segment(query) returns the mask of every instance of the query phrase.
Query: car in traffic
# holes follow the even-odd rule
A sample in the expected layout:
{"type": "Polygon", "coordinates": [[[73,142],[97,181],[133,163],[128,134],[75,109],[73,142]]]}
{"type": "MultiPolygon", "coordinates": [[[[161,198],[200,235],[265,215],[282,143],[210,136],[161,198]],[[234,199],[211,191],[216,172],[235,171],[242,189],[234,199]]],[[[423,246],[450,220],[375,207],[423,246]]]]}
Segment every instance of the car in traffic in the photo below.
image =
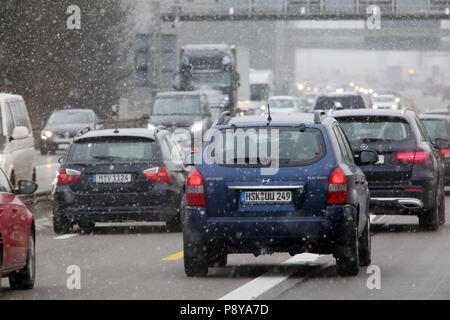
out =
{"type": "Polygon", "coordinates": [[[427,108],[425,112],[425,114],[430,114],[443,115],[450,116],[450,105],[446,108],[427,108]]]}
{"type": "Polygon", "coordinates": [[[34,166],[35,151],[34,150],[34,139],[28,111],[22,96],[4,93],[0,93],[0,167],[8,177],[12,185],[16,188],[18,180],[29,180],[36,181],[36,170],[34,166]]]}
{"type": "MultiPolygon", "coordinates": [[[[304,252],[331,254],[336,258],[338,271],[341,275],[357,275],[360,266],[369,266],[371,259],[369,208],[369,193],[363,171],[356,164],[349,144],[338,122],[330,117],[320,118],[320,114],[273,114],[269,120],[266,115],[238,117],[220,121],[211,129],[205,141],[202,161],[192,162],[187,159],[187,163],[196,166],[187,178],[185,202],[182,207],[184,262],[185,274],[190,277],[207,275],[209,266],[226,266],[228,253],[253,253],[256,257],[260,254],[278,252],[288,252],[292,255],[304,252]],[[271,152],[257,154],[253,151],[270,147],[271,152]],[[278,164],[272,166],[272,160],[278,164]]],[[[374,151],[364,151],[360,162],[366,164],[378,161],[374,151]]]]}
{"type": "Polygon", "coordinates": [[[86,233],[93,231],[96,222],[151,221],[165,221],[168,230],[176,230],[180,225],[179,211],[183,196],[187,172],[183,164],[184,155],[169,131],[159,128],[152,130],[139,128],[135,129],[114,129],[92,131],[81,133],[74,138],[65,156],[61,159],[61,163],[52,195],[53,201],[53,227],[56,234],[67,233],[75,223],[86,233]]]}
{"type": "Polygon", "coordinates": [[[416,113],[410,109],[394,110],[362,110],[335,111],[330,114],[340,122],[349,140],[356,159],[360,159],[360,153],[366,150],[372,150],[378,153],[379,160],[375,163],[360,166],[365,173],[368,182],[371,195],[371,204],[370,209],[372,214],[393,215],[411,215],[418,216],[420,227],[424,229],[435,230],[445,221],[444,171],[438,148],[432,142],[423,124],[416,113]]]}
{"type": "Polygon", "coordinates": [[[193,91],[176,91],[172,92],[163,92],[159,93],[155,96],[151,110],[148,127],[153,128],[162,125],[169,131],[173,133],[174,137],[186,153],[190,152],[194,145],[201,143],[202,135],[213,123],[213,115],[211,112],[207,97],[204,93],[193,91]],[[197,144],[194,140],[194,138],[200,141],[197,144]]]}
{"type": "Polygon", "coordinates": [[[88,128],[92,130],[101,129],[104,127],[104,121],[100,120],[94,111],[90,109],[65,109],[53,111],[41,132],[40,150],[41,154],[54,153],[57,151],[65,151],[74,137],[84,128],[88,128]]]}
{"type": "Polygon", "coordinates": [[[317,99],[313,110],[319,110],[342,109],[371,109],[373,105],[372,100],[368,96],[363,93],[357,92],[332,92],[319,96],[317,99]]]}
{"type": "MultiPolygon", "coordinates": [[[[298,104],[298,98],[293,96],[273,96],[268,98],[268,104],[270,107],[270,111],[272,114],[277,113],[286,113],[301,112],[300,108],[298,104]]],[[[266,107],[261,111],[266,111],[266,107]]]]}
{"type": "Polygon", "coordinates": [[[445,170],[445,185],[448,186],[450,185],[450,116],[441,115],[435,114],[421,114],[420,117],[430,137],[434,143],[440,150],[440,154],[445,170]]]}
{"type": "Polygon", "coordinates": [[[1,286],[1,278],[8,277],[11,289],[18,290],[32,289],[34,287],[36,271],[35,230],[35,223],[33,214],[17,195],[33,194],[36,190],[37,186],[34,182],[23,180],[18,181],[18,188],[16,189],[11,185],[8,179],[2,170],[0,170],[0,288],[1,286]]]}
{"type": "Polygon", "coordinates": [[[381,94],[381,93],[376,95],[373,99],[373,108],[376,109],[392,109],[396,110],[401,108],[400,102],[400,98],[397,97],[393,94],[381,94]]]}

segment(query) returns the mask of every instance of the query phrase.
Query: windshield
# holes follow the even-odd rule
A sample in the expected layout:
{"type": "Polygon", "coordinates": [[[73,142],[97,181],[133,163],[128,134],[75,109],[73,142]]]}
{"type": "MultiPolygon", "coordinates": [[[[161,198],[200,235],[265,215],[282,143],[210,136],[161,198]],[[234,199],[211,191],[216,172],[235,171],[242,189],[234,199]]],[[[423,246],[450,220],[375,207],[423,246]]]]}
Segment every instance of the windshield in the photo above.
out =
{"type": "Polygon", "coordinates": [[[450,140],[449,124],[448,120],[442,119],[422,119],[422,121],[429,135],[433,140],[439,138],[443,139],[450,140]]]}
{"type": "Polygon", "coordinates": [[[165,98],[157,98],[154,103],[152,113],[152,115],[197,115],[201,114],[201,107],[200,102],[198,97],[193,97],[179,96],[181,97],[165,98]]]}
{"type": "Polygon", "coordinates": [[[73,144],[70,150],[69,161],[76,162],[95,161],[93,162],[112,161],[145,161],[154,160],[156,157],[156,151],[155,144],[152,140],[136,138],[125,138],[127,137],[113,138],[104,137],[96,139],[84,139],[73,144]]]}
{"type": "Polygon", "coordinates": [[[395,98],[392,96],[379,96],[375,98],[374,97],[374,102],[395,102],[395,98]]]}
{"type": "Polygon", "coordinates": [[[293,100],[289,99],[269,99],[269,101],[268,102],[271,108],[277,108],[286,109],[293,108],[295,107],[295,103],[293,100]]]}
{"type": "Polygon", "coordinates": [[[341,107],[344,109],[354,109],[365,108],[365,103],[361,96],[354,95],[356,96],[323,96],[318,98],[314,110],[327,110],[341,107]]]}
{"type": "Polygon", "coordinates": [[[353,142],[359,141],[366,142],[378,142],[401,141],[409,139],[411,135],[410,125],[405,120],[398,118],[373,117],[353,117],[349,118],[336,118],[341,124],[344,131],[350,141],[353,142]]]}
{"type": "Polygon", "coordinates": [[[269,93],[269,86],[266,84],[251,84],[250,87],[250,99],[256,101],[264,101],[268,99],[269,93]]]}
{"type": "Polygon", "coordinates": [[[66,111],[60,111],[58,112],[54,112],[50,117],[47,124],[50,125],[54,125],[75,124],[87,124],[92,123],[93,120],[91,114],[88,112],[66,111]]]}
{"type": "Polygon", "coordinates": [[[232,76],[231,72],[220,72],[204,73],[196,72],[191,74],[191,84],[194,89],[200,89],[206,87],[204,86],[214,89],[219,89],[231,86],[232,76]]]}

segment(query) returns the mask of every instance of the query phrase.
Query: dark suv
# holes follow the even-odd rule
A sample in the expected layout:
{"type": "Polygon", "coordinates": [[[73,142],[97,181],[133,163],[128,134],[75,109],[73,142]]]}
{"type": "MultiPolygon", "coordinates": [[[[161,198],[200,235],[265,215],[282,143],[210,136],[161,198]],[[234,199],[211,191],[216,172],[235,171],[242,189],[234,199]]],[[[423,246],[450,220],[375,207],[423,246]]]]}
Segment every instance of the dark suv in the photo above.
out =
{"type": "Polygon", "coordinates": [[[319,110],[342,109],[371,109],[373,106],[372,100],[366,95],[362,93],[356,92],[335,92],[333,93],[329,93],[318,97],[314,106],[314,110],[319,110]]]}
{"type": "MultiPolygon", "coordinates": [[[[338,122],[330,117],[320,118],[319,113],[309,114],[272,115],[271,121],[265,115],[236,117],[228,121],[219,121],[209,132],[204,145],[203,158],[188,177],[186,189],[186,206],[182,208],[185,271],[188,276],[202,276],[207,274],[209,265],[225,266],[227,262],[227,253],[251,253],[256,254],[278,252],[288,252],[292,255],[304,252],[331,254],[336,258],[339,273],[343,275],[356,275],[360,266],[370,265],[369,194],[364,174],[356,164],[349,144],[338,122]]],[[[368,150],[362,154],[363,162],[372,163],[378,159],[375,153],[368,150]]]]}
{"type": "Polygon", "coordinates": [[[53,194],[54,203],[53,214],[53,226],[56,233],[67,233],[72,225],[77,224],[83,229],[91,231],[97,222],[146,221],[166,221],[168,228],[175,229],[179,226],[179,209],[182,201],[186,175],[181,149],[167,130],[129,129],[91,131],[75,137],[62,161],[53,194]]]}
{"type": "Polygon", "coordinates": [[[415,112],[407,109],[399,110],[364,110],[336,111],[331,113],[341,124],[352,146],[356,159],[363,150],[375,150],[379,156],[379,161],[374,164],[361,166],[367,177],[371,194],[371,212],[375,214],[394,214],[417,215],[421,228],[435,230],[445,221],[444,171],[437,146],[432,143],[422,123],[415,112]]]}

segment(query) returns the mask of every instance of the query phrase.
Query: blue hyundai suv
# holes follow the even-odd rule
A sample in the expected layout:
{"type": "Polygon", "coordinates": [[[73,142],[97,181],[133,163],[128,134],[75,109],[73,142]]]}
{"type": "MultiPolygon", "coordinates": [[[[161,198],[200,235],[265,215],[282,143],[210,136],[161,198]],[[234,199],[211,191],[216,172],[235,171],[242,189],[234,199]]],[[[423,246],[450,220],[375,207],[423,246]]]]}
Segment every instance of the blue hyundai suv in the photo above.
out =
{"type": "MultiPolygon", "coordinates": [[[[340,275],[357,275],[360,266],[369,266],[371,259],[370,225],[368,212],[369,204],[369,193],[364,173],[355,163],[350,145],[339,123],[334,119],[317,113],[303,114],[246,116],[217,121],[206,136],[202,152],[187,180],[185,202],[182,208],[184,251],[184,266],[187,276],[206,276],[210,266],[226,266],[228,253],[252,253],[256,256],[262,253],[287,252],[292,255],[305,252],[334,255],[340,275]]],[[[375,152],[367,150],[361,154],[360,163],[375,163],[378,159],[375,152]]],[[[188,163],[193,164],[191,158],[188,163]]]]}

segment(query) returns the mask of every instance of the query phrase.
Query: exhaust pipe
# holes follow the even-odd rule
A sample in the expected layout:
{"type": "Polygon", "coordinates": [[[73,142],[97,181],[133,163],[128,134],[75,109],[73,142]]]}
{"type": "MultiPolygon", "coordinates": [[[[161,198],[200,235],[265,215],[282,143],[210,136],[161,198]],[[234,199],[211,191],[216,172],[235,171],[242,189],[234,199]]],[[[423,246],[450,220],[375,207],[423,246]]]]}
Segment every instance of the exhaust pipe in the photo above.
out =
{"type": "Polygon", "coordinates": [[[398,201],[400,205],[407,209],[419,209],[423,207],[423,203],[421,200],[415,199],[409,198],[411,199],[399,199],[398,201]]]}

